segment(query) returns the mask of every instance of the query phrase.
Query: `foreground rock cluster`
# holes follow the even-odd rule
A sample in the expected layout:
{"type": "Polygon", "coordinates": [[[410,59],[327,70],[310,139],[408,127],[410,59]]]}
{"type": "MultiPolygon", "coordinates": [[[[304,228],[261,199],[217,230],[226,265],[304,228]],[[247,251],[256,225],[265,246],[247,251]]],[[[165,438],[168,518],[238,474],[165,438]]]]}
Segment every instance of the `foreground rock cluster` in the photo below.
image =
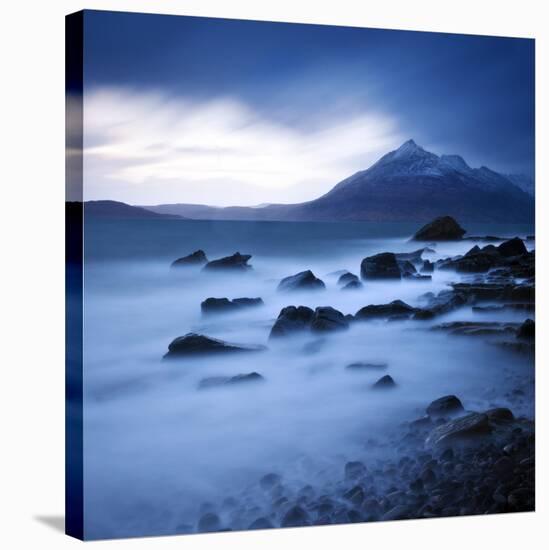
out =
{"type": "Polygon", "coordinates": [[[296,485],[275,472],[267,473],[239,499],[230,496],[217,508],[213,507],[199,518],[195,528],[199,532],[224,529],[259,529],[376,521],[528,511],[535,510],[535,443],[533,422],[523,418],[516,418],[509,409],[502,408],[479,412],[467,412],[457,396],[443,396],[426,407],[425,416],[396,427],[384,444],[369,439],[365,457],[358,456],[345,464],[338,479],[326,486],[296,485]]]}
{"type": "MultiPolygon", "coordinates": [[[[236,529],[261,529],[296,526],[523,511],[534,510],[535,474],[534,426],[531,420],[516,417],[510,409],[468,410],[456,395],[445,395],[425,405],[424,416],[404,420],[380,441],[365,437],[364,453],[349,460],[335,479],[320,472],[315,486],[284,479],[280,473],[268,471],[242,495],[228,496],[222,504],[202,506],[195,526],[186,526],[185,530],[201,532],[236,529]]],[[[383,252],[363,258],[358,274],[347,271],[335,272],[337,288],[356,291],[376,280],[428,280],[439,271],[456,272],[456,279],[444,291],[419,294],[414,306],[398,299],[387,303],[362,304],[353,312],[344,312],[327,305],[313,308],[299,304],[300,293],[325,290],[327,284],[309,269],[284,278],[277,283],[277,291],[294,297],[294,305],[285,306],[270,324],[269,346],[283,345],[287,338],[306,333],[315,334],[315,340],[303,346],[303,353],[317,353],[332,333],[342,333],[358,323],[403,321],[420,330],[444,332],[451,337],[480,338],[505,350],[533,355],[535,343],[535,251],[528,251],[522,238],[464,237],[466,231],[451,217],[441,217],[421,228],[412,239],[426,243],[468,240],[477,242],[463,255],[433,261],[424,257],[434,251],[428,246],[406,253],[383,252]],[[489,314],[501,311],[524,312],[522,322],[499,322],[490,320],[489,314]],[[475,314],[475,321],[437,319],[451,312],[459,312],[465,309],[475,314]]],[[[170,359],[267,350],[263,345],[229,343],[201,334],[189,333],[172,340],[165,357],[170,359]]],[[[199,266],[206,271],[248,272],[250,255],[236,254],[212,261],[200,250],[174,262],[173,267],[199,266]]],[[[394,378],[387,364],[357,361],[344,367],[350,373],[364,371],[378,372],[377,381],[369,387],[372,392],[399,392],[400,380],[394,378]]],[[[267,376],[255,371],[205,378],[198,383],[198,389],[229,388],[257,383],[270,384],[267,376]]],[[[202,314],[232,313],[263,305],[262,298],[210,298],[201,303],[202,314]]]]}

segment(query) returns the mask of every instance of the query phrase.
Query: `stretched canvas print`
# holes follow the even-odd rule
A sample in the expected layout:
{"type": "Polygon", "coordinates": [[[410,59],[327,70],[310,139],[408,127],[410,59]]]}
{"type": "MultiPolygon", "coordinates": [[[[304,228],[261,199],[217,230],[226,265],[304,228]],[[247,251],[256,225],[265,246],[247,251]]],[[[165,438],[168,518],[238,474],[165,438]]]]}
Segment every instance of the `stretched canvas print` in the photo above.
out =
{"type": "Polygon", "coordinates": [[[67,533],[82,539],[92,539],[247,530],[534,511],[534,406],[535,264],[534,195],[534,41],[529,39],[94,11],[82,11],[67,17],[67,464],[67,533]]]}

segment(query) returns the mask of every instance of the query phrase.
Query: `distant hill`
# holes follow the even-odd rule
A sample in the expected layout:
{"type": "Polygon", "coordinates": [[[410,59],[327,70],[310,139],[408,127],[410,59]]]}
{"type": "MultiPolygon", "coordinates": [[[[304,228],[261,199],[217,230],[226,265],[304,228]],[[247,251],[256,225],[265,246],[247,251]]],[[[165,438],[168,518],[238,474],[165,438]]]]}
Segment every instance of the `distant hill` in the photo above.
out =
{"type": "Polygon", "coordinates": [[[103,218],[126,219],[181,219],[181,216],[172,213],[168,214],[157,213],[147,209],[126,204],[126,203],[108,200],[99,200],[95,201],[88,201],[84,202],[84,214],[85,218],[103,218]]]}
{"type": "Polygon", "coordinates": [[[340,182],[329,192],[313,201],[297,204],[272,204],[261,207],[227,207],[223,208],[191,204],[167,204],[145,207],[157,213],[180,215],[196,219],[254,220],[309,221],[383,221],[392,222],[403,221],[426,222],[440,215],[449,215],[463,222],[534,222],[534,199],[505,176],[484,167],[473,169],[459,155],[446,155],[438,156],[417,145],[413,140],[409,140],[396,150],[387,154],[366,170],[361,171],[340,182]]]}

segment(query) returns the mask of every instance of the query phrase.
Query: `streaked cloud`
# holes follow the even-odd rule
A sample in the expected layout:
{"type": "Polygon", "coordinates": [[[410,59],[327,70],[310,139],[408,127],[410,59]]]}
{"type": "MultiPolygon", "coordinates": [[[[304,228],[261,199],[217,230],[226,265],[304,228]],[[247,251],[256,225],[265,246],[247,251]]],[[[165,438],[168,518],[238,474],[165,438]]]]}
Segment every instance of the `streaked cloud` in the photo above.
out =
{"type": "Polygon", "coordinates": [[[314,121],[308,120],[301,125],[289,125],[273,111],[267,118],[242,101],[227,97],[204,101],[171,95],[158,91],[139,92],[128,88],[101,87],[86,93],[84,107],[84,143],[85,199],[113,199],[135,204],[152,204],[170,202],[189,202],[222,205],[238,204],[249,205],[267,202],[291,202],[312,199],[327,191],[340,180],[371,165],[381,155],[400,144],[407,136],[401,134],[395,119],[383,113],[346,107],[339,112],[332,108],[329,115],[319,112],[314,121]]]}

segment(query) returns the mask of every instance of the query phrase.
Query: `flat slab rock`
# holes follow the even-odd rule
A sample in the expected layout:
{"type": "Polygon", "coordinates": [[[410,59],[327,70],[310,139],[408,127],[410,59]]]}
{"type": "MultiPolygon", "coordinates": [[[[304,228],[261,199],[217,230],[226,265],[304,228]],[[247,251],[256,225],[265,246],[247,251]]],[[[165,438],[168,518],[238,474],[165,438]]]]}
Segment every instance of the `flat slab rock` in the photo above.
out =
{"type": "Polygon", "coordinates": [[[510,410],[502,407],[488,410],[484,412],[472,412],[458,418],[449,421],[433,429],[426,438],[425,445],[432,448],[458,446],[468,446],[489,443],[497,444],[502,441],[508,440],[511,432],[519,428],[525,433],[533,432],[533,422],[525,419],[516,419],[510,410]]]}
{"type": "Polygon", "coordinates": [[[203,269],[207,271],[223,270],[236,271],[244,271],[252,269],[252,266],[248,264],[248,262],[252,256],[248,254],[241,254],[237,251],[235,254],[208,262],[203,269]]]}
{"type": "Polygon", "coordinates": [[[176,338],[168,345],[168,351],[164,356],[165,359],[191,356],[224,353],[247,352],[252,352],[263,351],[267,347],[260,345],[248,345],[234,344],[230,343],[203,335],[194,333],[190,333],[176,338]]]}
{"type": "Polygon", "coordinates": [[[240,374],[231,377],[227,376],[208,377],[201,380],[198,385],[198,389],[207,389],[211,388],[252,383],[261,382],[265,380],[263,376],[256,372],[250,372],[252,373],[240,374]]]}
{"type": "Polygon", "coordinates": [[[237,298],[230,300],[227,298],[217,298],[209,297],[201,303],[201,309],[203,314],[226,313],[233,312],[252,307],[263,305],[264,301],[260,298],[237,298]]]}

